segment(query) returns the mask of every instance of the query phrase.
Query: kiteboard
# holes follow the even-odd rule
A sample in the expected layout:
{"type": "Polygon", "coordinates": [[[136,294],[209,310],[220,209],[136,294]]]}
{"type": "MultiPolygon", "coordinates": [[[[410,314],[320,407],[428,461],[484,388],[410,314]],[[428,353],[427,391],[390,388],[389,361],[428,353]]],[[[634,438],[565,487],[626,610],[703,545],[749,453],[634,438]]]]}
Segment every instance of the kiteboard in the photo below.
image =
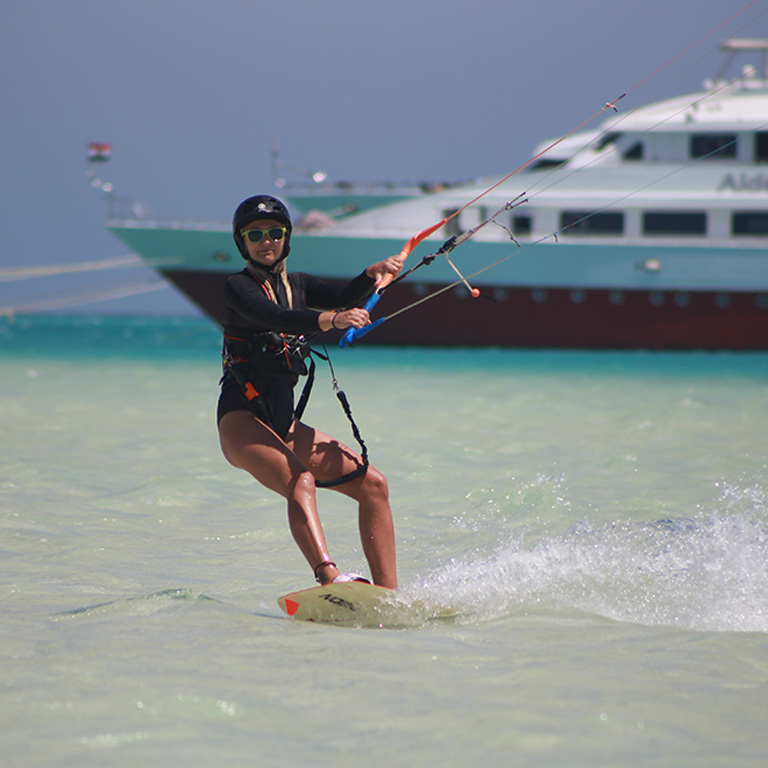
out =
{"type": "Polygon", "coordinates": [[[421,599],[412,599],[394,590],[362,582],[346,582],[337,584],[328,584],[291,593],[278,598],[278,604],[287,615],[295,620],[349,626],[377,628],[417,627],[436,620],[449,620],[455,618],[456,610],[421,599]]]}

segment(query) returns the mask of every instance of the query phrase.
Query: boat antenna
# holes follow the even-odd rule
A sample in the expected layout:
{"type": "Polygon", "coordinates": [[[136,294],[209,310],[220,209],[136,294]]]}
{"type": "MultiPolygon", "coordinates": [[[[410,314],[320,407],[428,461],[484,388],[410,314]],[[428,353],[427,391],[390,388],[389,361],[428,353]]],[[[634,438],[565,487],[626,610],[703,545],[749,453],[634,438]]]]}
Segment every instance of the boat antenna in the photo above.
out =
{"type": "Polygon", "coordinates": [[[278,141],[274,140],[271,147],[271,159],[273,182],[278,189],[282,189],[288,186],[289,183],[286,177],[287,171],[299,176],[309,178],[314,184],[319,185],[324,183],[328,178],[328,173],[320,170],[313,171],[287,166],[280,157],[280,150],[278,141]]]}
{"type": "Polygon", "coordinates": [[[90,185],[94,188],[99,189],[109,195],[113,190],[113,186],[111,182],[103,181],[97,174],[97,166],[107,162],[111,158],[112,150],[112,145],[104,142],[90,142],[87,147],[87,154],[88,164],[86,170],[86,176],[90,181],[90,185]]]}

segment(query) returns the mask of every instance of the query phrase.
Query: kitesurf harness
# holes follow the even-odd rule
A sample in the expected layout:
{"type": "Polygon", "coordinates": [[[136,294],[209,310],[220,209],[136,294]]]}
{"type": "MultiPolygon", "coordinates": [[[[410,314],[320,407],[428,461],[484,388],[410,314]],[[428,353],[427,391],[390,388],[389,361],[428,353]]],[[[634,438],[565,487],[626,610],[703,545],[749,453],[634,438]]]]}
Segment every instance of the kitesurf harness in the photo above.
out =
{"type": "MultiPolygon", "coordinates": [[[[338,486],[362,476],[366,473],[369,465],[368,450],[352,414],[350,405],[345,392],[341,390],[330,358],[324,345],[324,354],[310,348],[305,337],[299,337],[304,341],[308,366],[303,360],[302,363],[307,379],[298,402],[294,410],[294,418],[300,421],[307,406],[314,383],[316,365],[312,356],[316,356],[328,363],[331,375],[333,389],[350,424],[353,435],[359,446],[362,462],[356,469],[337,478],[325,481],[316,480],[316,486],[326,488],[338,486]]],[[[222,382],[229,376],[237,383],[247,400],[252,403],[259,398],[259,392],[244,369],[249,359],[233,355],[230,346],[246,340],[225,334],[223,353],[224,376],[222,382]]]]}
{"type": "MultiPolygon", "coordinates": [[[[354,470],[336,479],[316,482],[317,487],[333,487],[350,481],[365,474],[369,465],[368,452],[352,413],[346,394],[340,388],[327,349],[323,347],[325,355],[310,347],[310,337],[275,332],[270,330],[258,331],[251,329],[228,326],[224,330],[224,343],[222,351],[224,373],[222,383],[231,375],[249,402],[255,407],[259,394],[257,387],[250,379],[249,372],[254,369],[253,362],[258,357],[259,365],[255,368],[264,376],[288,379],[293,387],[300,375],[307,375],[307,379],[294,412],[294,418],[300,420],[305,410],[314,384],[315,368],[314,355],[328,362],[334,391],[351,426],[353,435],[360,446],[362,463],[354,470]]],[[[277,286],[285,288],[288,306],[292,306],[292,294],[289,283],[279,275],[275,287],[267,281],[256,280],[270,300],[279,304],[277,286]]],[[[268,401],[260,400],[263,407],[268,408],[268,401]]]]}

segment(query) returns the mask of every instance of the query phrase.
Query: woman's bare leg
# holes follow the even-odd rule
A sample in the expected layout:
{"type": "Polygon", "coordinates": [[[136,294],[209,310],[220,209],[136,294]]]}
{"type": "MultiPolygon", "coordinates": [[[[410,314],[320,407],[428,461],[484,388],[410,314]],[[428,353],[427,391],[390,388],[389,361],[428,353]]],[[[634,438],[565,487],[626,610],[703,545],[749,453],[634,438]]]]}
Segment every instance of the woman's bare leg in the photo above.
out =
{"type": "MultiPolygon", "coordinates": [[[[364,475],[341,485],[331,488],[357,501],[359,513],[359,527],[362,546],[375,584],[391,588],[397,588],[395,533],[386,478],[370,465],[364,475]]],[[[304,424],[295,422],[287,437],[287,442],[301,462],[311,470],[317,480],[332,480],[352,471],[363,463],[358,454],[337,440],[304,424]]]]}
{"type": "MultiPolygon", "coordinates": [[[[261,484],[284,497],[288,503],[288,514],[290,530],[298,546],[311,568],[316,569],[318,565],[330,559],[316,504],[314,476],[286,444],[269,428],[247,411],[233,411],[224,415],[219,425],[219,431],[222,450],[226,458],[231,464],[248,472],[261,484]]],[[[324,581],[332,581],[339,571],[332,564],[317,572],[324,581]]]]}

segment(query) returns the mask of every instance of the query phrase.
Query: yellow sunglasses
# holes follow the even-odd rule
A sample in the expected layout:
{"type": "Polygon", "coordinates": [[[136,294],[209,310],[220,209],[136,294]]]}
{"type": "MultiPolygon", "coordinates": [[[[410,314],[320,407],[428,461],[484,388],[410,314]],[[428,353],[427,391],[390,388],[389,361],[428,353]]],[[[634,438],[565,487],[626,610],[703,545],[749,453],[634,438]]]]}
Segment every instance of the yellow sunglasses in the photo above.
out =
{"type": "Polygon", "coordinates": [[[257,228],[241,231],[242,237],[250,242],[255,244],[261,242],[265,236],[276,243],[280,241],[287,235],[287,229],[283,227],[273,227],[266,229],[259,229],[257,228]]]}

